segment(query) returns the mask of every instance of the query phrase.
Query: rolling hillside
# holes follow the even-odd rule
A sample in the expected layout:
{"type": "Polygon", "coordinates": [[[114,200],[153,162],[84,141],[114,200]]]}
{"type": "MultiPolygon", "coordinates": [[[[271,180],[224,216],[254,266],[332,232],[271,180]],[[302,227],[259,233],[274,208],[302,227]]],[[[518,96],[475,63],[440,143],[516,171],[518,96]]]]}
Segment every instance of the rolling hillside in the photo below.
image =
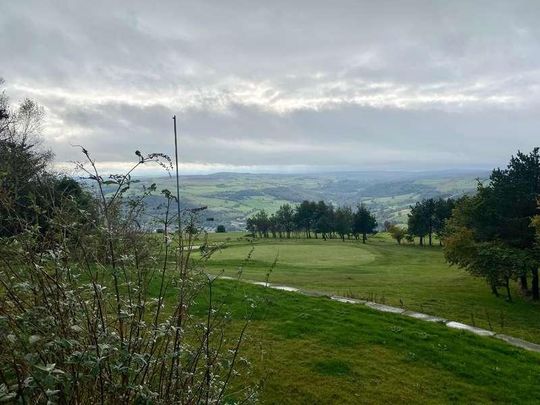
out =
{"type": "MultiPolygon", "coordinates": [[[[454,197],[473,192],[478,178],[484,180],[488,175],[488,171],[469,171],[453,172],[349,172],[310,174],[262,174],[218,173],[210,175],[181,176],[181,200],[184,207],[209,206],[205,217],[215,219],[205,224],[210,230],[223,223],[229,230],[239,230],[244,229],[246,218],[261,208],[273,213],[281,204],[288,203],[296,204],[304,200],[325,200],[337,205],[355,205],[360,202],[365,203],[376,215],[379,223],[389,220],[399,223],[405,223],[409,206],[422,198],[437,197],[454,197]]],[[[167,177],[140,177],[129,192],[133,195],[140,194],[144,186],[148,186],[153,183],[157,183],[157,193],[148,200],[152,210],[159,210],[163,200],[159,192],[163,189],[174,189],[175,179],[167,177]]]]}

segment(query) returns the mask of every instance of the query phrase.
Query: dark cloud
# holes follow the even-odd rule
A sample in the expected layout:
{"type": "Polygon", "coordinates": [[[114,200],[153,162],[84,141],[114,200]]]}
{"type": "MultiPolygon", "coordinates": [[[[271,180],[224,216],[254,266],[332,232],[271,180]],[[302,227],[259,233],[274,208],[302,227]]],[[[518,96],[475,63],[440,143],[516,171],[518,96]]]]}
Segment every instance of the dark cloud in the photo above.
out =
{"type": "Polygon", "coordinates": [[[536,131],[540,123],[535,113],[540,104],[540,4],[536,1],[376,1],[283,1],[263,2],[243,1],[162,2],[36,1],[3,3],[0,21],[1,75],[7,80],[8,92],[15,98],[32,96],[48,109],[47,138],[61,161],[73,159],[73,144],[85,144],[101,160],[118,161],[130,160],[133,149],[171,152],[171,116],[177,113],[181,127],[184,162],[249,166],[294,165],[408,168],[497,165],[518,149],[527,149],[537,143],[536,131]]]}
{"type": "MultiPolygon", "coordinates": [[[[484,167],[502,163],[517,149],[527,150],[535,146],[540,119],[535,110],[513,110],[494,108],[477,111],[410,110],[393,108],[384,109],[347,104],[336,108],[321,110],[297,110],[285,114],[270,112],[259,107],[232,105],[224,112],[198,109],[185,110],[178,118],[184,160],[190,162],[256,166],[261,165],[286,165],[297,164],[319,166],[389,167],[398,168],[484,167]]],[[[74,107],[67,104],[62,111],[66,128],[76,128],[70,139],[71,143],[82,144],[99,155],[101,159],[111,161],[132,159],[134,147],[148,152],[161,151],[172,153],[172,110],[162,106],[141,107],[119,103],[108,103],[89,107],[74,107]]],[[[62,157],[72,153],[72,148],[63,137],[54,142],[54,148],[62,157]]]]}

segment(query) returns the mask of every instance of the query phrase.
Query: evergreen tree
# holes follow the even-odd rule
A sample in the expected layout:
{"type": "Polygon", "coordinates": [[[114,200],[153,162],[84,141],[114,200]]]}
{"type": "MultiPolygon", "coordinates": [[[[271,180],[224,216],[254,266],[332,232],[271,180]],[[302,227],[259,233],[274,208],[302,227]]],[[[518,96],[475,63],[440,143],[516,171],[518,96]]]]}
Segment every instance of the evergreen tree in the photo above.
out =
{"type": "Polygon", "coordinates": [[[315,203],[311,203],[306,200],[296,207],[295,214],[295,222],[298,230],[303,231],[308,239],[311,237],[311,232],[313,223],[314,211],[314,207],[315,203]]]}
{"type": "Polygon", "coordinates": [[[358,235],[362,235],[362,242],[366,243],[367,239],[367,235],[375,233],[377,222],[375,218],[364,204],[362,204],[357,207],[357,211],[354,215],[353,226],[353,234],[358,235]]]}
{"type": "Polygon", "coordinates": [[[349,236],[352,232],[353,217],[353,213],[350,207],[340,207],[336,209],[335,214],[334,227],[335,231],[344,242],[345,236],[349,236]]]}
{"type": "Polygon", "coordinates": [[[433,229],[435,233],[439,240],[441,245],[446,222],[451,216],[456,203],[454,200],[450,198],[445,200],[441,198],[435,201],[434,210],[434,220],[433,229]]]}
{"type": "Polygon", "coordinates": [[[408,230],[409,234],[415,236],[419,237],[420,243],[423,247],[425,237],[429,232],[429,226],[428,222],[426,218],[425,205],[421,202],[417,202],[415,205],[410,207],[410,212],[408,215],[408,230]]]}
{"type": "Polygon", "coordinates": [[[314,225],[315,229],[315,234],[320,233],[325,240],[330,236],[334,229],[334,209],[332,205],[328,205],[323,201],[319,201],[317,205],[316,214],[314,225]]]}
{"type": "Polygon", "coordinates": [[[294,219],[294,211],[290,204],[285,204],[280,207],[276,213],[276,217],[279,222],[282,226],[283,230],[285,233],[287,238],[290,238],[291,234],[295,227],[294,219]]]}
{"type": "Polygon", "coordinates": [[[533,299],[538,300],[540,296],[539,292],[538,265],[540,258],[537,246],[537,239],[533,219],[538,213],[538,198],[540,194],[540,158],[539,149],[535,148],[530,154],[519,153],[512,158],[506,169],[497,169],[492,172],[489,184],[485,185],[479,184],[476,197],[462,199],[449,220],[445,240],[450,245],[444,250],[449,261],[467,269],[471,269],[491,280],[492,287],[506,277],[505,282],[511,279],[519,279],[522,289],[527,290],[527,275],[531,274],[531,288],[533,299]],[[478,265],[479,258],[484,259],[478,265]]]}

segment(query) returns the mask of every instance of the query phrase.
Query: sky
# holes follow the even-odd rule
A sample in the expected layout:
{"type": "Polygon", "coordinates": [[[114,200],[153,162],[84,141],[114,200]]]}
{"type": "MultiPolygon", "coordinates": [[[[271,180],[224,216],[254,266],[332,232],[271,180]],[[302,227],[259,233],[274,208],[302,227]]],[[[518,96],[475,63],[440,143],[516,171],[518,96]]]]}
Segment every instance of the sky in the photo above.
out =
{"type": "Polygon", "coordinates": [[[279,172],[342,170],[433,170],[459,168],[489,168],[503,165],[518,149],[527,151],[540,143],[540,1],[502,1],[357,1],[280,0],[264,1],[90,1],[0,0],[0,73],[11,101],[15,103],[29,96],[45,108],[44,138],[54,152],[59,166],[80,158],[80,150],[73,145],[84,145],[104,166],[120,170],[136,158],[134,151],[173,153],[172,115],[178,118],[181,168],[186,174],[222,171],[279,172]]]}

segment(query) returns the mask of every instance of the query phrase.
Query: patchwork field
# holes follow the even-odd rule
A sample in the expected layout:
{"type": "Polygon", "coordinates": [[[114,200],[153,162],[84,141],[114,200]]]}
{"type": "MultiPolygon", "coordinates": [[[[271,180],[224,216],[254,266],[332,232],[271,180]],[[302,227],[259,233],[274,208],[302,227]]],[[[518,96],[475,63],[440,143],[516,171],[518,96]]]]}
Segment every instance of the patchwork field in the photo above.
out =
{"type": "Polygon", "coordinates": [[[252,280],[263,281],[268,277],[271,282],[323,292],[362,298],[432,314],[540,343],[540,306],[521,296],[514,287],[513,302],[493,296],[485,283],[463,271],[445,264],[441,247],[399,246],[382,233],[369,239],[368,244],[364,245],[356,241],[301,239],[282,240],[278,239],[247,240],[242,233],[211,234],[214,241],[223,243],[223,248],[213,256],[208,265],[209,271],[235,277],[241,268],[241,277],[252,280]],[[253,249],[250,260],[245,259],[253,249]]]}
{"type": "MultiPolygon", "coordinates": [[[[203,225],[212,230],[219,224],[225,225],[228,230],[245,230],[245,219],[262,209],[274,213],[283,203],[297,204],[303,200],[324,200],[335,205],[347,205],[354,206],[361,202],[367,205],[382,225],[385,220],[401,223],[406,223],[409,206],[424,198],[437,197],[454,197],[476,190],[476,178],[486,178],[486,173],[481,171],[463,172],[359,172],[296,174],[261,174],[219,173],[210,175],[182,176],[180,182],[181,186],[182,204],[186,207],[208,206],[207,216],[214,220],[203,225]]],[[[164,199],[158,194],[163,188],[175,189],[175,179],[166,177],[141,177],[134,182],[129,193],[134,196],[142,194],[143,187],[156,183],[158,192],[155,196],[151,196],[146,199],[151,211],[159,211],[164,199]]]]}

